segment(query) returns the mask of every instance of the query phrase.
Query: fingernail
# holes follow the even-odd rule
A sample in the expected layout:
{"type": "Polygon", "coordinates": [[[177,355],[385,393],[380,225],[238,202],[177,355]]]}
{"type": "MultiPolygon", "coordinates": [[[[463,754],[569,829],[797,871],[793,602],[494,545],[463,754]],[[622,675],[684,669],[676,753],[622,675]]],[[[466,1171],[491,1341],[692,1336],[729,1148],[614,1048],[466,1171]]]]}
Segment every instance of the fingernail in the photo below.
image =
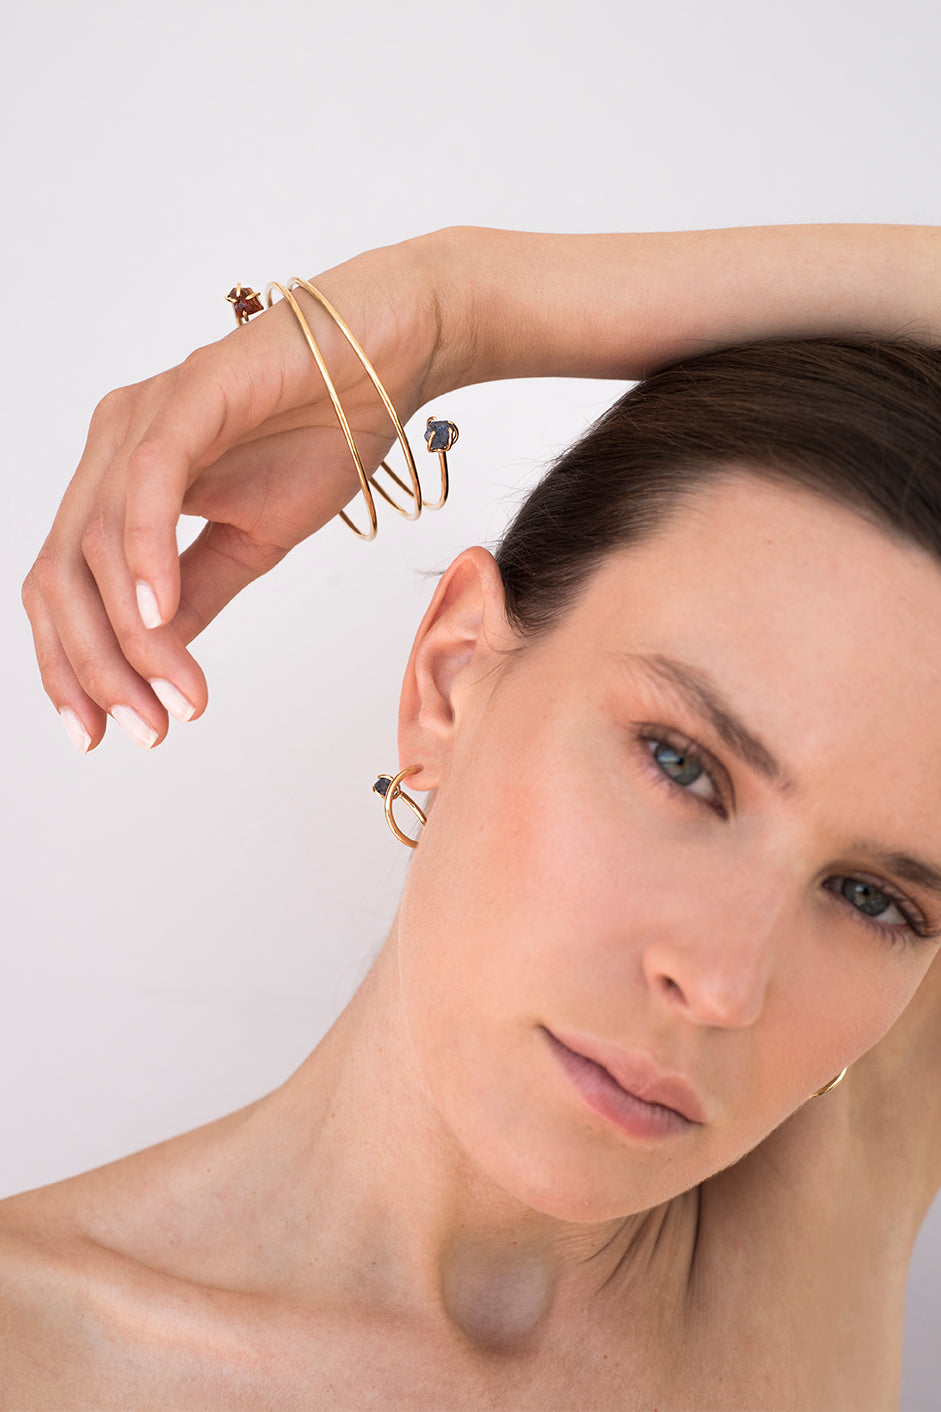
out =
{"type": "Polygon", "coordinates": [[[158,732],[149,725],[131,706],[121,704],[111,708],[110,715],[134,741],[146,749],[150,749],[157,740],[158,732]]]}
{"type": "Polygon", "coordinates": [[[59,710],[60,719],[70,739],[82,755],[86,755],[91,743],[91,737],[78,715],[73,709],[66,707],[59,710]]]}
{"type": "Polygon", "coordinates": [[[163,622],[155,593],[150,584],[145,581],[136,581],[136,596],[140,616],[146,628],[151,629],[161,626],[163,622]]]}
{"type": "Polygon", "coordinates": [[[164,707],[178,721],[185,722],[191,719],[195,712],[195,707],[179,690],[173,683],[166,679],[151,679],[150,684],[156,695],[164,707]]]}

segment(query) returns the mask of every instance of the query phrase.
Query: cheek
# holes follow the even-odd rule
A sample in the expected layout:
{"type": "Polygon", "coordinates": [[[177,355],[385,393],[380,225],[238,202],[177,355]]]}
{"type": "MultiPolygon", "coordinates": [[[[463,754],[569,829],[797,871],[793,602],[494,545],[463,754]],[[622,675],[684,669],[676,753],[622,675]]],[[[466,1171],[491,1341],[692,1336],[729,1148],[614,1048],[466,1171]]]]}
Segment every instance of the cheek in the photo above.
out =
{"type": "MultiPolygon", "coordinates": [[[[615,785],[598,773],[612,768],[596,743],[550,727],[536,731],[525,732],[499,732],[499,748],[488,740],[486,773],[470,765],[452,774],[436,800],[411,868],[399,918],[400,971],[411,1040],[428,1086],[442,1106],[453,1107],[502,1067],[516,1066],[542,1024],[620,1035],[631,1015],[640,1012],[644,983],[641,944],[650,917],[662,916],[676,890],[676,874],[657,839],[650,840],[623,812],[623,779],[615,785]]],[[[705,876],[688,880],[693,892],[707,881],[705,876]]]]}
{"type": "Polygon", "coordinates": [[[406,899],[427,972],[467,973],[470,984],[491,985],[518,969],[537,985],[555,965],[568,971],[589,951],[622,933],[631,898],[639,901],[639,866],[629,866],[624,821],[606,818],[604,796],[568,745],[564,749],[548,732],[538,737],[508,739],[499,755],[488,748],[486,773],[471,769],[452,777],[436,803],[410,873],[406,899]]]}
{"type": "Polygon", "coordinates": [[[926,970],[926,958],[914,947],[907,953],[894,950],[877,940],[853,935],[856,929],[850,922],[841,937],[813,937],[811,946],[804,950],[805,964],[799,972],[790,974],[782,1030],[786,1031],[782,1046],[807,1057],[803,1064],[829,1064],[838,1069],[857,1060],[887,1034],[911,1001],[926,970]]]}
{"type": "Polygon", "coordinates": [[[472,752],[451,771],[434,804],[422,841],[413,858],[399,916],[400,975],[412,1042],[430,1087],[436,1088],[450,1076],[481,1074],[493,1063],[511,1062],[511,1049],[550,1014],[554,999],[572,984],[579,971],[579,953],[599,932],[598,915],[607,862],[593,846],[590,808],[567,757],[544,732],[515,730],[511,719],[509,729],[493,729],[477,758],[487,758],[486,770],[478,766],[472,752]]]}

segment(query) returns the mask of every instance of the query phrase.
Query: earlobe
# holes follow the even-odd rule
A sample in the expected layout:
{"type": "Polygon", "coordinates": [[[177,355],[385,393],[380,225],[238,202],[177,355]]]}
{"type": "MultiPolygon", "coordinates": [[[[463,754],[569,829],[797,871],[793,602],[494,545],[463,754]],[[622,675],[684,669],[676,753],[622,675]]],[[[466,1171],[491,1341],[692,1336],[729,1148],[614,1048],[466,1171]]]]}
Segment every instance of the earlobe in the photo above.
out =
{"type": "Polygon", "coordinates": [[[487,550],[477,545],[462,552],[443,574],[416,634],[405,673],[400,700],[398,741],[400,760],[406,764],[422,764],[422,772],[411,777],[411,786],[419,791],[437,788],[453,733],[460,723],[463,689],[482,678],[499,661],[499,654],[515,641],[505,620],[503,585],[495,559],[487,550]],[[480,673],[467,671],[477,665],[480,673]]]}

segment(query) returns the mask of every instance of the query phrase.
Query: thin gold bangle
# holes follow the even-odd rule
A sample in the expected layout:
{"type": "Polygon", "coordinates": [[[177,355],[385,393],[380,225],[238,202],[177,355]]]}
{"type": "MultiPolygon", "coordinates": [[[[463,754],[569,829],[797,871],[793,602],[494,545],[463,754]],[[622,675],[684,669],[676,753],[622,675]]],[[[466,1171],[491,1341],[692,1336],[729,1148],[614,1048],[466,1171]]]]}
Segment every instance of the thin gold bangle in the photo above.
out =
{"type": "Polygon", "coordinates": [[[428,451],[438,453],[442,492],[435,503],[424,501],[413,454],[402,424],[393,405],[363,349],[348,326],[327,298],[311,282],[293,276],[287,287],[278,281],[270,282],[264,291],[268,309],[273,306],[272,290],[277,289],[289,304],[316,362],[356,467],[369,518],[369,531],[360,530],[342,509],[338,515],[357,536],[368,541],[376,537],[378,524],[373,491],[377,492],[397,513],[410,520],[419,519],[423,508],[439,509],[446,503],[449,489],[447,454],[458,439],[458,428],[451,422],[428,417],[425,434],[428,451]],[[305,314],[292,292],[296,288],[302,288],[316,300],[339,328],[376,390],[391,420],[405,457],[411,482],[409,487],[384,459],[374,473],[367,475],[336,388],[305,314]],[[392,481],[412,502],[412,509],[401,506],[375,477],[380,469],[385,471],[392,481]]]}
{"type": "Polygon", "coordinates": [[[370,483],[334,384],[303,311],[289,288],[273,280],[266,288],[265,295],[267,307],[271,309],[273,302],[271,290],[278,289],[290,305],[319,369],[356,467],[369,516],[370,528],[367,532],[358,529],[343,511],[339,512],[341,517],[358,536],[369,541],[376,537],[378,522],[370,483]]]}
{"type": "Polygon", "coordinates": [[[330,301],[310,282],[299,277],[293,277],[290,282],[290,289],[302,288],[319,303],[335,323],[356,355],[378,394],[392,422],[406,461],[412,487],[407,486],[384,460],[380,464],[396,485],[412,499],[415,507],[410,510],[399,505],[378,482],[372,481],[373,486],[392,508],[409,520],[415,520],[420,517],[423,506],[423,498],[414,457],[403,427],[393,405],[369,360],[354,334],[330,301]]]}

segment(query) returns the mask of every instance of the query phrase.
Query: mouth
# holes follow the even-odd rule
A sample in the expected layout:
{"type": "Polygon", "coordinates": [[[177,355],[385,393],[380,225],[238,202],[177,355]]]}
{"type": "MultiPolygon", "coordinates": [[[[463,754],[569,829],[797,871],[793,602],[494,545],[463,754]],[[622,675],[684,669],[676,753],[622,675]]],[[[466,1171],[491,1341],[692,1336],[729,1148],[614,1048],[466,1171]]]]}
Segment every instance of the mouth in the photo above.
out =
{"type": "Polygon", "coordinates": [[[641,1138],[665,1137],[690,1131],[704,1121],[703,1105],[684,1079],[661,1073],[650,1058],[639,1051],[621,1050],[588,1037],[568,1035],[564,1039],[542,1026],[542,1030],[560,1065],[587,1107],[630,1136],[641,1138]]]}

